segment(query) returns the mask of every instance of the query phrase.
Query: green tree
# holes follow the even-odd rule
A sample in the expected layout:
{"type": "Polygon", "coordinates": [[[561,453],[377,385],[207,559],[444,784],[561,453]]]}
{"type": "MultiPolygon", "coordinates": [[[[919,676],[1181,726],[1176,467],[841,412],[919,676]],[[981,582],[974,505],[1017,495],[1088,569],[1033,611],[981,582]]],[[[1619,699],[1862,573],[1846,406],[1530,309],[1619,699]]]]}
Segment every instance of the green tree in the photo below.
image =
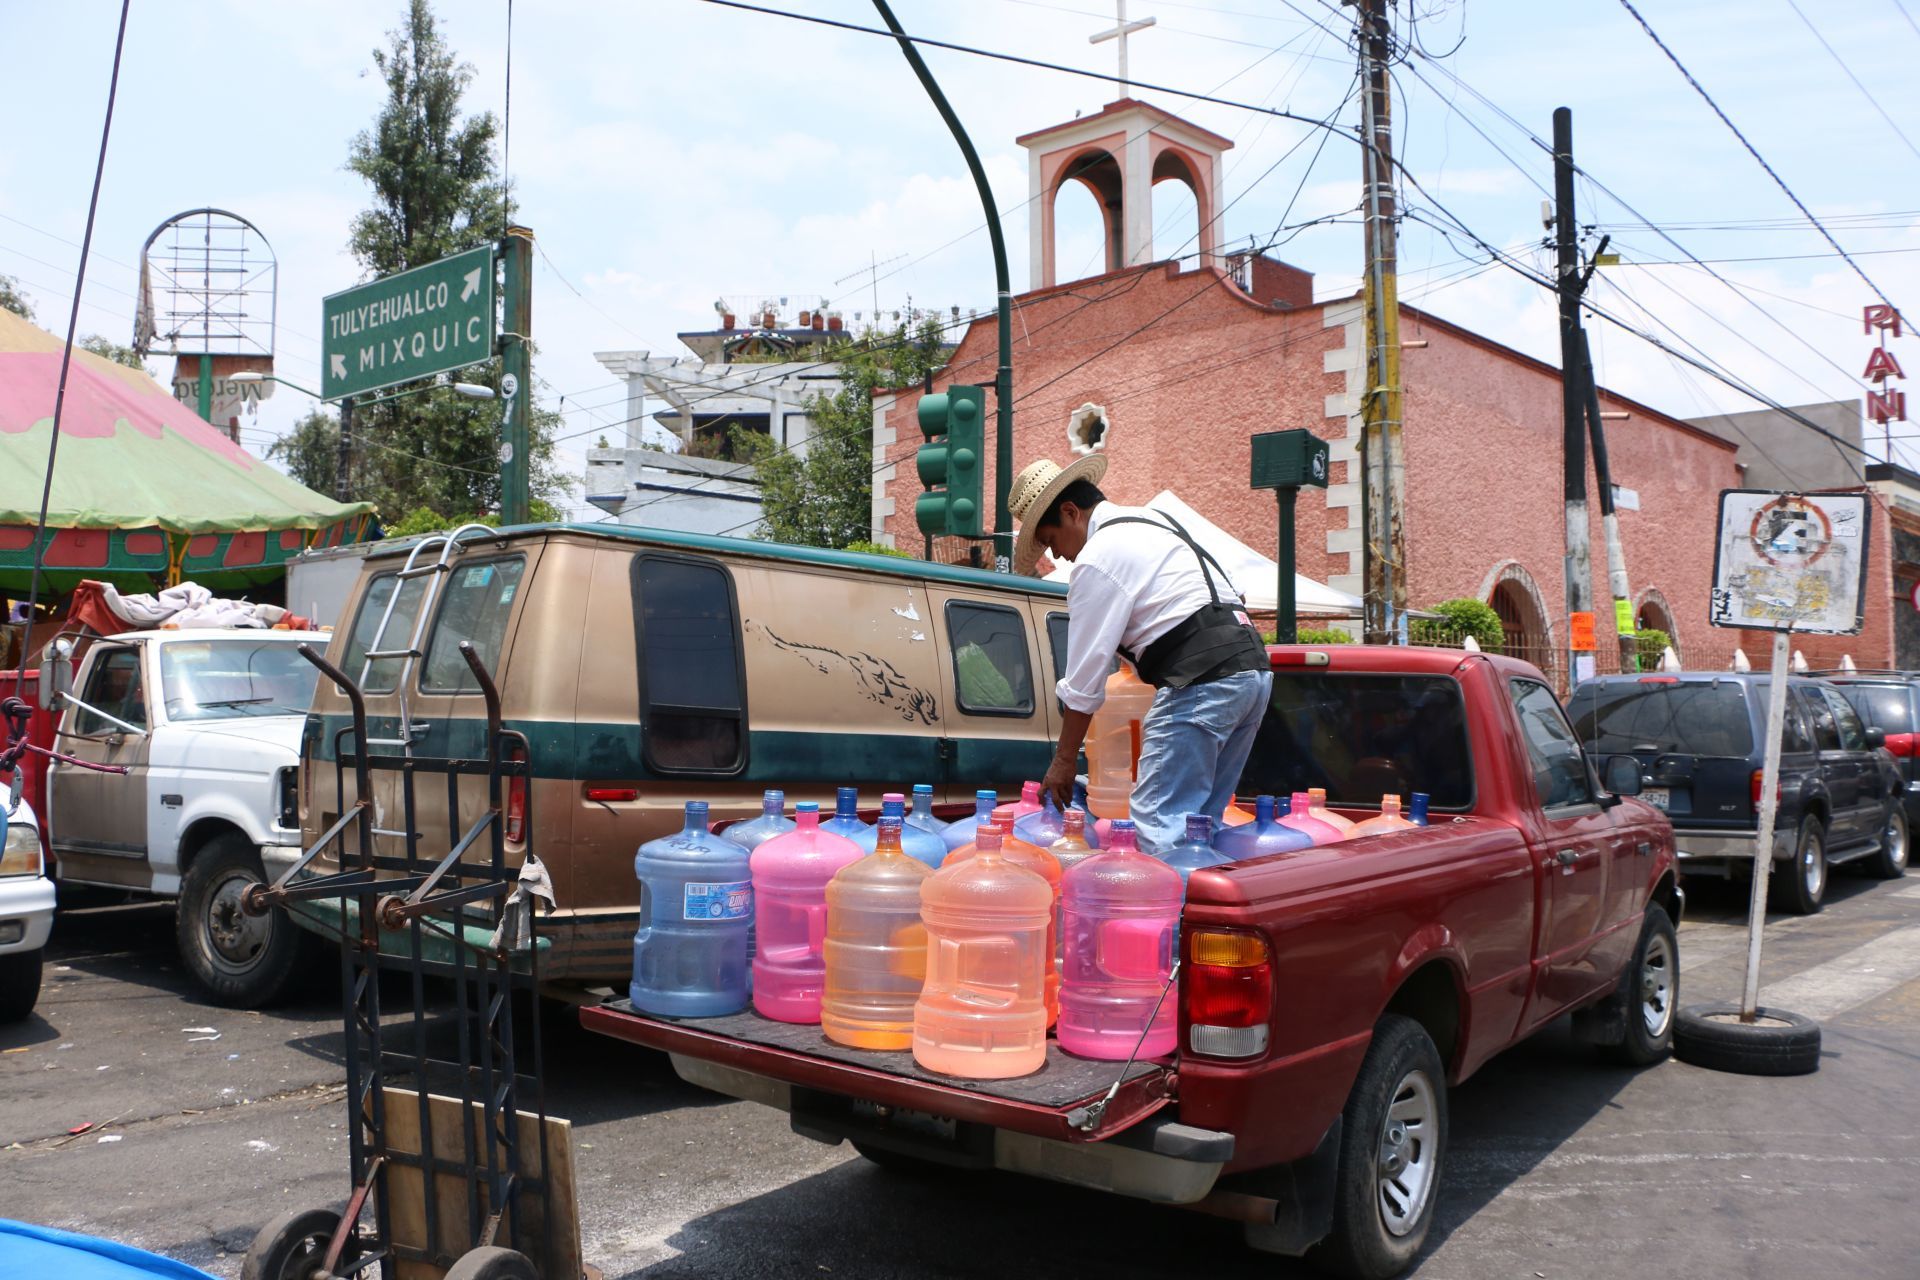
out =
{"type": "Polygon", "coordinates": [[[1472,635],[1484,652],[1501,653],[1504,646],[1504,630],[1498,614],[1489,604],[1474,598],[1455,598],[1429,606],[1429,611],[1441,616],[1431,619],[1413,619],[1409,626],[1409,639],[1413,644],[1452,647],[1461,645],[1467,635],[1472,635]]]}
{"type": "Polygon", "coordinates": [[[334,415],[326,410],[314,409],[298,422],[289,433],[273,441],[266,453],[267,459],[278,463],[289,476],[311,489],[330,496],[334,493],[337,475],[338,423],[334,415]]]}
{"type": "Polygon", "coordinates": [[[10,276],[0,275],[0,307],[13,312],[30,321],[34,320],[35,316],[34,308],[21,290],[18,281],[10,276]]]}
{"type": "MultiPolygon", "coordinates": [[[[460,105],[474,72],[448,48],[429,0],[408,0],[405,21],[372,56],[388,95],[372,126],[352,139],[346,167],[369,184],[373,203],[352,222],[349,248],[370,278],[393,274],[499,238],[507,222],[507,200],[495,166],[496,119],[488,112],[463,116],[460,105]]],[[[448,521],[461,513],[498,509],[500,495],[498,462],[502,401],[470,401],[445,390],[432,390],[354,412],[353,496],[373,501],[388,516],[423,508],[448,521]]],[[[561,418],[535,404],[532,413],[532,493],[549,497],[561,489],[552,442],[561,418]]],[[[500,362],[496,359],[462,372],[460,380],[499,385],[500,362]]]]}
{"type": "Polygon", "coordinates": [[[146,371],[146,366],[132,347],[119,344],[99,334],[92,334],[82,338],[78,344],[80,348],[125,366],[146,371]]]}
{"type": "Polygon", "coordinates": [[[822,358],[839,361],[845,386],[838,394],[813,396],[807,407],[814,427],[803,458],[774,447],[767,437],[755,435],[750,453],[736,454],[757,462],[767,540],[838,549],[871,538],[872,396],[876,389],[917,384],[941,363],[944,350],[940,325],[929,319],[913,332],[902,326],[887,335],[873,330],[858,340],[837,343],[822,352],[822,358]]]}

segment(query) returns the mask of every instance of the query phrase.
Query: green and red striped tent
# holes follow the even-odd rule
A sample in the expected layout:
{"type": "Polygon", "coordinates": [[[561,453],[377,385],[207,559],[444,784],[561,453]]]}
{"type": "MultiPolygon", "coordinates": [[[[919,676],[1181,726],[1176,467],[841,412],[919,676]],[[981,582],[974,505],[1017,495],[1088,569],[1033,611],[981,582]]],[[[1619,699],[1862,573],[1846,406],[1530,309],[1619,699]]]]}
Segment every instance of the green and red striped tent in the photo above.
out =
{"type": "MultiPolygon", "coordinates": [[[[86,577],[141,591],[190,579],[217,589],[233,589],[278,578],[287,560],[305,549],[359,541],[368,535],[372,509],[368,503],[342,504],[303,486],[251,454],[180,402],[146,373],[76,349],[69,373],[49,513],[44,582],[63,592],[86,577]]],[[[57,337],[0,307],[0,592],[25,592],[31,569],[63,344],[57,337]]]]}

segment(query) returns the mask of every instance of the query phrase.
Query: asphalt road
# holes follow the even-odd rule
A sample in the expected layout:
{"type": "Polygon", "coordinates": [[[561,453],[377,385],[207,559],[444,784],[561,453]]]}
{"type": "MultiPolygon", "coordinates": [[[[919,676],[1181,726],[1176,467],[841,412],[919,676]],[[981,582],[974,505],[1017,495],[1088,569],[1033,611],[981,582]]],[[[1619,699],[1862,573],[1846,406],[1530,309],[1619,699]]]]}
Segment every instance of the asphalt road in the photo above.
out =
{"type": "MultiPolygon", "coordinates": [[[[1911,1102],[1920,1072],[1920,875],[1893,885],[1836,875],[1824,914],[1769,925],[1766,986],[1824,1017],[1825,1055],[1818,1075],[1790,1080],[1719,1075],[1674,1062],[1640,1073],[1602,1066],[1557,1027],[1497,1059],[1452,1094],[1452,1150],[1422,1280],[1690,1277],[1800,1280],[1809,1272],[1904,1280],[1920,1274],[1920,1241],[1909,1218],[1920,1195],[1920,1121],[1911,1102]]],[[[323,978],[299,1004],[269,1013],[235,1013],[202,1002],[174,959],[168,908],[142,905],[85,909],[60,918],[37,1017],[0,1033],[0,1215],[118,1238],[231,1278],[258,1225],[285,1209],[340,1204],[347,1191],[338,998],[323,978]]],[[[556,1006],[546,1006],[549,1109],[574,1121],[585,1255],[610,1277],[719,1277],[1146,1276],[1272,1277],[1311,1274],[1300,1264],[1246,1253],[1232,1224],[1008,1176],[900,1177],[790,1133],[784,1115],[682,1085],[659,1055],[585,1034],[556,1006]]],[[[1723,889],[1694,884],[1682,941],[1684,1000],[1738,995],[1744,905],[1723,889]]]]}

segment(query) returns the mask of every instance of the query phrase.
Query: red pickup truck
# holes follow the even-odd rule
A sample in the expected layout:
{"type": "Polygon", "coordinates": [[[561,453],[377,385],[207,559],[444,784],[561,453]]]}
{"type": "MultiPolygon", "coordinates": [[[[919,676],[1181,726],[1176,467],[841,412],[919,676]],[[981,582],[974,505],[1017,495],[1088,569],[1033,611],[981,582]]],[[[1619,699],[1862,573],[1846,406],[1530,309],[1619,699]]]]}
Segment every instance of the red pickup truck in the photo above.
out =
{"type": "Polygon", "coordinates": [[[1570,1011],[1578,1033],[1624,1064],[1652,1064],[1669,1053],[1679,978],[1676,927],[1683,903],[1667,819],[1637,799],[1639,769],[1626,757],[1591,766],[1542,674],[1528,664],[1496,656],[1409,647],[1276,647],[1274,700],[1241,790],[1283,793],[1321,785],[1351,817],[1384,792],[1431,794],[1430,826],[1194,871],[1183,916],[1178,993],[1180,1051],[1171,1058],[1126,1064],[1078,1060],[1053,1048],[1045,1068],[1018,1081],[973,1083],[925,1072],[905,1053],[869,1053],[832,1046],[816,1028],[777,1024],[751,1014],[681,1021],[637,1015],[620,1000],[582,1010],[589,1029],[665,1051],[684,1080],[789,1111],[797,1134],[854,1148],[882,1165],[918,1162],[1009,1170],[1239,1219],[1253,1248],[1310,1257],[1334,1273],[1373,1278],[1395,1275],[1416,1259],[1431,1221],[1447,1159],[1447,1091],[1502,1050],[1570,1011]]]}

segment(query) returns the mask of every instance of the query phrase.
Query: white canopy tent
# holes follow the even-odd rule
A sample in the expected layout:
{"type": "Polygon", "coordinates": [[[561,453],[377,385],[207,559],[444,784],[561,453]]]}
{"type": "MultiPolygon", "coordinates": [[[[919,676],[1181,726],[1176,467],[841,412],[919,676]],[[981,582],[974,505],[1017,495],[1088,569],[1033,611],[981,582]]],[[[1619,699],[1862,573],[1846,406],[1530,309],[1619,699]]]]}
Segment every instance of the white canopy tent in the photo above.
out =
{"type": "MultiPolygon", "coordinates": [[[[1278,566],[1275,560],[1262,554],[1233,537],[1168,490],[1163,490],[1145,505],[1176,520],[1200,546],[1215,558],[1245,595],[1246,605],[1255,612],[1272,612],[1277,609],[1278,566]]],[[[1296,612],[1301,616],[1357,618],[1363,615],[1363,599],[1296,573],[1295,578],[1296,612]]],[[[1068,581],[1071,562],[1058,562],[1045,579],[1052,581],[1068,581]]]]}

